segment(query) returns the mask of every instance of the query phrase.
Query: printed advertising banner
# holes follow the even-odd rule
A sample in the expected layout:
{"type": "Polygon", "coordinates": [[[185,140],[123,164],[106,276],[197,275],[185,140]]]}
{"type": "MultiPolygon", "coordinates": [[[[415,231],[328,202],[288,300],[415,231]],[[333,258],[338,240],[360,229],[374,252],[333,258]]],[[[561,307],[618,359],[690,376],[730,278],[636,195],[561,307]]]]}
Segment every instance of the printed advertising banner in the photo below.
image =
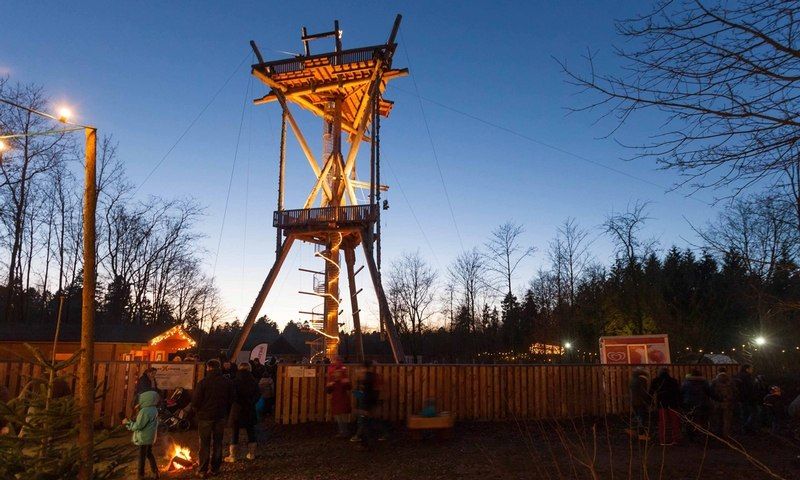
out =
{"type": "Polygon", "coordinates": [[[667,334],[653,334],[651,335],[627,336],[605,336],[600,338],[600,355],[602,364],[671,364],[668,336],[667,334]]]}
{"type": "Polygon", "coordinates": [[[194,381],[195,367],[194,363],[185,364],[174,362],[176,363],[155,363],[150,365],[157,369],[155,377],[159,389],[173,390],[180,387],[190,391],[194,387],[194,381]]]}

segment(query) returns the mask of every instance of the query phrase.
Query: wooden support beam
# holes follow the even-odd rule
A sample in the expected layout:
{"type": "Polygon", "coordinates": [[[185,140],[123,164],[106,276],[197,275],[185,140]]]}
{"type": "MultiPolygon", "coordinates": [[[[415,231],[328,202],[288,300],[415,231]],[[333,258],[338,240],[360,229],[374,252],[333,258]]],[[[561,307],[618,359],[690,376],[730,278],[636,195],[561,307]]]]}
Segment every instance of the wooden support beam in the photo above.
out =
{"type": "Polygon", "coordinates": [[[336,161],[332,152],[328,157],[323,168],[306,200],[303,208],[305,209],[312,208],[313,204],[316,200],[317,195],[320,189],[323,185],[327,185],[325,181],[331,169],[335,164],[336,161]]]}
{"type": "MultiPolygon", "coordinates": [[[[363,78],[359,79],[354,79],[344,80],[336,79],[326,82],[286,89],[283,93],[288,100],[292,100],[294,97],[321,93],[338,90],[345,88],[362,84],[369,82],[369,78],[363,78]]],[[[385,71],[381,76],[384,84],[392,79],[407,76],[409,71],[406,67],[402,69],[392,70],[385,71]]],[[[262,97],[254,100],[253,104],[258,105],[279,101],[274,92],[270,92],[262,97]]]]}
{"type": "Polygon", "coordinates": [[[395,362],[400,363],[404,362],[405,358],[404,351],[391,315],[391,311],[389,307],[385,292],[382,286],[378,270],[373,254],[373,247],[374,237],[371,227],[362,230],[361,240],[364,251],[367,268],[369,269],[374,289],[378,298],[381,323],[385,328],[395,362]]]}
{"type": "Polygon", "coordinates": [[[355,339],[357,359],[361,363],[364,359],[364,352],[362,334],[360,320],[360,310],[358,306],[357,294],[360,290],[356,290],[354,266],[355,262],[355,251],[353,247],[345,248],[345,259],[348,275],[348,286],[350,293],[350,299],[355,335],[355,339]]]}
{"type": "MultiPolygon", "coordinates": [[[[257,69],[253,69],[252,74],[271,87],[277,96],[283,110],[285,116],[298,142],[312,169],[317,177],[321,175],[321,170],[316,159],[299,127],[289,109],[285,98],[283,94],[283,86],[278,83],[273,81],[270,77],[263,72],[257,69]]],[[[327,199],[331,199],[331,192],[327,185],[323,182],[322,187],[327,199]]]]}
{"type": "Polygon", "coordinates": [[[260,311],[269,292],[272,287],[294,241],[294,236],[289,235],[284,241],[276,257],[275,261],[266,278],[247,316],[235,345],[233,352],[231,352],[231,361],[235,362],[245,343],[255,321],[257,316],[260,311]]]}

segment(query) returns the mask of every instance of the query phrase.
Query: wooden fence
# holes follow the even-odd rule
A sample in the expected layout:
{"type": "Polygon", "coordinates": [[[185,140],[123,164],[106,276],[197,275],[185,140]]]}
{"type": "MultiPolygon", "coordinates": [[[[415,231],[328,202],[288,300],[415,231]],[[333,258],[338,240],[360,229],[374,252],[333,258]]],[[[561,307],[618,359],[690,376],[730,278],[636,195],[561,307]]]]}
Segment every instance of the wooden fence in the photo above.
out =
{"type": "MultiPolygon", "coordinates": [[[[105,426],[118,425],[121,416],[131,417],[132,413],[132,396],[138,379],[150,364],[146,362],[129,362],[115,361],[113,362],[96,362],[94,368],[95,378],[101,395],[95,405],[95,418],[105,426]]],[[[26,362],[0,362],[0,386],[6,387],[11,395],[17,395],[30,379],[42,376],[42,369],[37,365],[26,362]]],[[[70,385],[71,391],[75,392],[75,372],[77,364],[60,373],[70,385]]],[[[201,364],[195,364],[195,381],[202,377],[203,369],[201,364]]]]}
{"type": "MultiPolygon", "coordinates": [[[[628,411],[628,385],[633,366],[566,365],[380,365],[375,368],[382,378],[381,401],[377,413],[380,418],[392,421],[402,421],[410,414],[420,411],[426,398],[436,399],[438,410],[451,412],[460,420],[490,421],[496,420],[564,418],[588,415],[620,414],[628,411]]],[[[279,365],[276,395],[276,421],[285,424],[331,421],[330,398],[324,391],[326,366],[307,366],[279,365]]],[[[115,362],[95,363],[95,376],[102,393],[95,406],[95,417],[106,426],[117,424],[121,415],[130,416],[132,412],[132,396],[137,382],[149,362],[115,362]]],[[[0,362],[0,384],[16,396],[29,378],[42,376],[41,367],[25,362],[0,362]]],[[[672,374],[680,379],[693,368],[699,368],[709,380],[717,367],[712,365],[670,365],[672,374]]],[[[354,386],[358,375],[357,366],[350,364],[348,371],[354,386]]],[[[73,390],[75,381],[73,366],[66,374],[73,390]]],[[[195,366],[195,380],[202,378],[202,363],[195,366]]],[[[653,376],[657,367],[649,367],[653,376]]]]}
{"type": "MultiPolygon", "coordinates": [[[[438,411],[450,411],[460,420],[483,421],[525,419],[532,420],[628,413],[628,386],[634,366],[573,365],[381,365],[375,368],[382,379],[381,400],[377,413],[380,418],[392,421],[402,421],[410,414],[421,411],[425,400],[431,398],[436,400],[438,411]]],[[[325,366],[302,367],[281,365],[278,370],[276,409],[276,421],[285,424],[331,421],[330,396],[325,394],[325,366]]],[[[710,381],[717,367],[713,365],[670,365],[671,374],[680,380],[693,368],[699,368],[710,381]]],[[[354,386],[358,375],[356,366],[349,366],[348,371],[354,386]]],[[[656,374],[657,366],[650,369],[651,379],[656,374]]]]}

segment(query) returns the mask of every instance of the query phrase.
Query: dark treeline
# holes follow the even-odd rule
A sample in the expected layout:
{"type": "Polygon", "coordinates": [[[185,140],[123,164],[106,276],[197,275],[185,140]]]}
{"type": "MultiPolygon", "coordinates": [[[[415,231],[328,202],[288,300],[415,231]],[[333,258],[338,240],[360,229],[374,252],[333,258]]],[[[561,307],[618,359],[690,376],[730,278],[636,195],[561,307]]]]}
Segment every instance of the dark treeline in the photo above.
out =
{"type": "Polygon", "coordinates": [[[647,220],[647,204],[635,203],[625,212],[609,215],[601,228],[617,248],[610,266],[593,260],[588,249],[588,232],[570,218],[563,223],[545,251],[546,264],[524,287],[517,289],[512,283],[515,266],[534,252],[520,240],[525,229],[511,222],[494,229],[485,246],[462,253],[449,267],[441,283],[438,274],[418,253],[407,253],[391,265],[388,274],[390,302],[410,353],[443,360],[500,359],[520,359],[535,342],[562,346],[569,342],[576,360],[592,361],[597,353],[599,336],[657,333],[669,333],[673,354],[691,353],[739,350],[737,358],[754,350],[751,342],[758,336],[766,336],[775,352],[795,354],[800,342],[798,307],[800,296],[800,271],[797,264],[798,237],[791,206],[773,194],[740,198],[725,208],[716,220],[696,230],[702,244],[683,248],[675,246],[659,251],[657,243],[641,237],[647,220]]]}

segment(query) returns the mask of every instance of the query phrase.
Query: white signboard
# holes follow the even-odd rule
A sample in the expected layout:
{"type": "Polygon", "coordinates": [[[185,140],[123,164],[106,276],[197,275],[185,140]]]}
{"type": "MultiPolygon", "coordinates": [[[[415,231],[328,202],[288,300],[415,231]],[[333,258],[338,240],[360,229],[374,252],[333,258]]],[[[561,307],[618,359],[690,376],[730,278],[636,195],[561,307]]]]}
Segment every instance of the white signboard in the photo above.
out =
{"type": "Polygon", "coordinates": [[[316,377],[316,368],[312,367],[294,366],[288,366],[287,369],[287,376],[290,377],[311,378],[316,377]]]}
{"type": "Polygon", "coordinates": [[[267,343],[263,343],[256,345],[250,353],[250,360],[258,359],[261,364],[265,364],[267,355],[268,345],[267,343]]]}
{"type": "Polygon", "coordinates": [[[194,387],[195,371],[195,367],[194,363],[188,364],[174,362],[172,363],[157,363],[151,364],[151,367],[156,368],[155,378],[159,389],[164,390],[172,390],[180,387],[185,389],[190,390],[194,387]]]}

